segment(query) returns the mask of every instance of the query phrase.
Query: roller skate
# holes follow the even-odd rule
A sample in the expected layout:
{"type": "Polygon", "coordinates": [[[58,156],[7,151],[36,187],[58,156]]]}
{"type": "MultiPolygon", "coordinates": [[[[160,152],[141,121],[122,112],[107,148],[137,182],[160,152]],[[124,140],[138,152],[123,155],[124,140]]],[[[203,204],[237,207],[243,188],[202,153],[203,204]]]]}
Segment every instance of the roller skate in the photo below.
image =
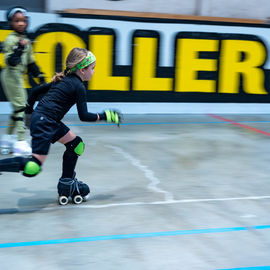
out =
{"type": "Polygon", "coordinates": [[[59,198],[58,196],[58,201],[60,205],[64,205],[68,204],[70,198],[72,199],[73,203],[78,204],[80,204],[88,198],[88,196],[87,196],[90,192],[90,190],[87,184],[83,183],[82,181],[78,181],[74,174],[73,178],[60,178],[57,186],[58,192],[59,198]]]}
{"type": "Polygon", "coordinates": [[[27,141],[16,141],[13,145],[13,156],[30,156],[32,153],[32,149],[28,143],[27,141]]]}
{"type": "Polygon", "coordinates": [[[1,154],[3,155],[7,155],[13,152],[13,146],[14,144],[17,140],[17,135],[4,134],[1,139],[0,150],[1,148],[1,154]]]}

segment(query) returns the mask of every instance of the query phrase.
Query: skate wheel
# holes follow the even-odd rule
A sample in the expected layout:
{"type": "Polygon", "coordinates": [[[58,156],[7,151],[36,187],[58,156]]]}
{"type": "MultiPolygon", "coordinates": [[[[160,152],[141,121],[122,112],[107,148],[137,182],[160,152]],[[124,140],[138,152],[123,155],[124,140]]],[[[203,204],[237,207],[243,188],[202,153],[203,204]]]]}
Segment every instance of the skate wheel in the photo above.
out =
{"type": "Polygon", "coordinates": [[[83,201],[83,197],[81,195],[77,195],[73,197],[73,202],[76,204],[81,204],[83,201]]]}
{"type": "Polygon", "coordinates": [[[67,205],[68,203],[68,198],[65,196],[60,196],[58,200],[60,205],[67,205]]]}

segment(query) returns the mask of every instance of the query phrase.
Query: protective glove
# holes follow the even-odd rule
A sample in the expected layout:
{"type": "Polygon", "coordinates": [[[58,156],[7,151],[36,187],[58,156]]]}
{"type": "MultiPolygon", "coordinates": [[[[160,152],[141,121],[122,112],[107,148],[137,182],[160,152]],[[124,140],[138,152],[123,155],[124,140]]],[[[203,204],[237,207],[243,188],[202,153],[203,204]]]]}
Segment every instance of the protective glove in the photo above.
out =
{"type": "Polygon", "coordinates": [[[20,40],[17,45],[16,49],[19,51],[23,51],[27,43],[28,42],[26,42],[22,40],[20,40]]]}
{"type": "Polygon", "coordinates": [[[109,123],[111,122],[117,124],[119,126],[122,120],[122,115],[119,111],[107,109],[107,110],[104,111],[106,117],[106,121],[109,123]]]}
{"type": "Polygon", "coordinates": [[[19,41],[17,45],[14,49],[12,54],[7,58],[7,62],[10,66],[14,67],[20,63],[21,63],[21,57],[23,53],[25,46],[20,42],[19,41]]]}
{"type": "Polygon", "coordinates": [[[45,84],[46,83],[45,78],[43,73],[41,73],[38,77],[40,85],[41,84],[45,84]]]}

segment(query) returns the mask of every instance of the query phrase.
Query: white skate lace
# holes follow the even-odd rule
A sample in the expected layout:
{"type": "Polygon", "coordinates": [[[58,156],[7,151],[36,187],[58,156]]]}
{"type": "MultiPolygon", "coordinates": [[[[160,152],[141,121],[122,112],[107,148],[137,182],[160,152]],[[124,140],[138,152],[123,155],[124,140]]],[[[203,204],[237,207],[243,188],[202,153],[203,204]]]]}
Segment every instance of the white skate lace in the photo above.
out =
{"type": "MultiPolygon", "coordinates": [[[[58,181],[62,184],[68,186],[70,186],[69,191],[70,196],[72,196],[76,190],[78,193],[79,194],[80,194],[79,185],[80,183],[81,185],[82,181],[78,181],[77,178],[74,178],[67,182],[61,181],[61,179],[58,181]]],[[[66,179],[68,178],[64,178],[62,180],[66,179]]]]}

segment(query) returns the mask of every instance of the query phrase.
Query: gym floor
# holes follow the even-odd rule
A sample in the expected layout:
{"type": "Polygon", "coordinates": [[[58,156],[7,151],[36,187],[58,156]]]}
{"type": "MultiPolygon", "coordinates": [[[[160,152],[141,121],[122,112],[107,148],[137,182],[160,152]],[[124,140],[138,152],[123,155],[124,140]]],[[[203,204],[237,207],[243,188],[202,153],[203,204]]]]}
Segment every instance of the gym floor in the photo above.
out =
{"type": "MultiPolygon", "coordinates": [[[[34,178],[27,178],[15,173],[5,173],[1,174],[0,205],[0,259],[1,269],[14,269],[29,270],[82,269],[117,270],[121,269],[138,270],[171,270],[270,269],[270,177],[269,173],[270,153],[270,115],[171,115],[126,115],[120,127],[104,123],[81,123],[76,115],[68,115],[64,121],[78,135],[83,138],[87,148],[76,164],[77,178],[89,184],[91,191],[89,200],[79,205],[69,204],[65,206],[58,205],[56,186],[61,173],[61,163],[64,147],[58,143],[54,144],[40,174],[34,178]]],[[[0,136],[5,132],[8,116],[0,115],[0,136]]]]}

